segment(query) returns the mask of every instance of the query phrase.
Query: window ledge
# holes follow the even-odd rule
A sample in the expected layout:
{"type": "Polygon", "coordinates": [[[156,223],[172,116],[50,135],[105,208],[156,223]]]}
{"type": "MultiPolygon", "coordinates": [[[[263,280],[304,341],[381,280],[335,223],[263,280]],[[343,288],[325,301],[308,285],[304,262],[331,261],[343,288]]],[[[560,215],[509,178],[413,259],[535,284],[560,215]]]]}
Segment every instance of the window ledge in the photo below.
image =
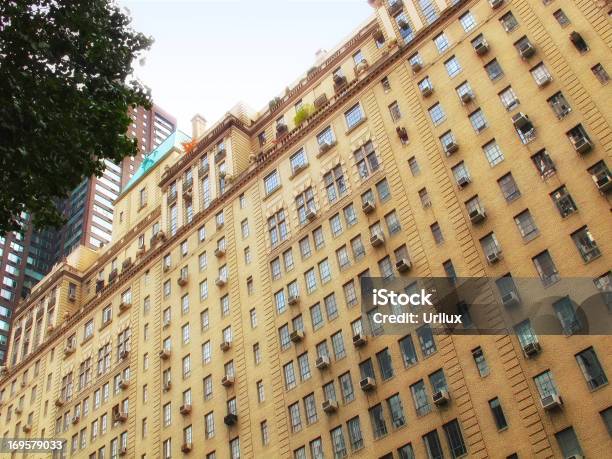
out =
{"type": "Polygon", "coordinates": [[[275,194],[278,193],[276,192],[282,188],[282,184],[279,184],[279,185],[268,193],[266,193],[262,200],[265,201],[275,194]]]}
{"type": "Polygon", "coordinates": [[[348,135],[354,131],[360,126],[366,122],[367,121],[367,117],[365,116],[361,118],[361,120],[356,123],[356,124],[349,128],[345,131],[345,135],[348,135]]]}
{"type": "Polygon", "coordinates": [[[590,393],[593,393],[598,391],[608,386],[609,384],[609,382],[606,382],[593,389],[590,389],[590,393]]]}
{"type": "Polygon", "coordinates": [[[91,335],[85,338],[81,341],[81,345],[83,345],[92,340],[94,335],[93,332],[91,335]]]}
{"type": "Polygon", "coordinates": [[[308,162],[304,164],[292,173],[290,177],[290,180],[292,180],[302,172],[308,168],[310,164],[308,162]]]}
{"type": "Polygon", "coordinates": [[[99,331],[101,331],[107,327],[112,323],[112,318],[107,321],[101,324],[99,328],[99,331]]]}

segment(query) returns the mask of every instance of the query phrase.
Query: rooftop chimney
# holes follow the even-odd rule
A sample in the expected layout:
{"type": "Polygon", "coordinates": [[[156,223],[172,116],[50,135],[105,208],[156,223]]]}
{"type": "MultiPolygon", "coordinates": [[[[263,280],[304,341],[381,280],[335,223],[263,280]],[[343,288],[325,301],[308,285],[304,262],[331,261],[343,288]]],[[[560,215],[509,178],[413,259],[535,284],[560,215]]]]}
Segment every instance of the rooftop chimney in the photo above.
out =
{"type": "Polygon", "coordinates": [[[192,126],[192,139],[199,140],[203,136],[206,131],[207,122],[203,116],[197,113],[191,120],[192,126]]]}

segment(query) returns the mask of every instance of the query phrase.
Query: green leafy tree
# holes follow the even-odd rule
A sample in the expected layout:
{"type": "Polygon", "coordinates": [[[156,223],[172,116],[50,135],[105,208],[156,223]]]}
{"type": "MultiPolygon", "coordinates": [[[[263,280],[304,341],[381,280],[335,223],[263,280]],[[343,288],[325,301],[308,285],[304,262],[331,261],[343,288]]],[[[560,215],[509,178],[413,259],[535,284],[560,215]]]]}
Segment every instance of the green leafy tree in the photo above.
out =
{"type": "Polygon", "coordinates": [[[123,157],[137,154],[137,143],[126,135],[130,120],[128,108],[140,105],[149,108],[151,104],[148,90],[132,76],[132,62],[151,46],[152,40],[130,28],[130,17],[112,0],[0,0],[0,234],[20,229],[19,217],[23,211],[31,214],[36,227],[59,226],[64,221],[54,203],[65,197],[86,177],[103,174],[105,158],[118,163],[123,157]]]}

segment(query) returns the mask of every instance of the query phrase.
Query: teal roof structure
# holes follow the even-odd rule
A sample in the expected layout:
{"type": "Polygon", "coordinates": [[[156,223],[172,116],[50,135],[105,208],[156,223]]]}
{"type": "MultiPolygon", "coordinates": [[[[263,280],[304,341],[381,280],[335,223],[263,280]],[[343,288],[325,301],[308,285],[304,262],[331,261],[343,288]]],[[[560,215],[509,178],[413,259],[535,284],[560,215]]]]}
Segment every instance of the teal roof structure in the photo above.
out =
{"type": "Polygon", "coordinates": [[[125,194],[133,185],[160,161],[175,147],[180,148],[182,143],[190,141],[191,137],[179,130],[177,130],[168,136],[159,146],[143,157],[143,159],[140,165],[124,188],[121,194],[125,194]]]}

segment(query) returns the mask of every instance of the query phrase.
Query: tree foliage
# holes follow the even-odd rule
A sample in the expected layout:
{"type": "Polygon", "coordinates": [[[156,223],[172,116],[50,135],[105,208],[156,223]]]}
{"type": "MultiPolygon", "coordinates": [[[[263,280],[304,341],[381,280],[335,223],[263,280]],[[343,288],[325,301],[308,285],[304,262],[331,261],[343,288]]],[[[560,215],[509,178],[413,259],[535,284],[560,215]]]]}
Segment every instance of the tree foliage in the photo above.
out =
{"type": "Polygon", "coordinates": [[[148,108],[151,104],[148,91],[132,75],[131,62],[151,46],[151,39],[131,29],[130,18],[111,0],[0,0],[0,235],[12,230],[19,230],[19,217],[23,211],[31,214],[35,225],[42,228],[61,225],[62,217],[54,205],[57,200],[64,198],[85,178],[103,172],[105,159],[116,162],[137,152],[137,143],[126,135],[130,120],[127,108],[141,105],[148,108]]]}

